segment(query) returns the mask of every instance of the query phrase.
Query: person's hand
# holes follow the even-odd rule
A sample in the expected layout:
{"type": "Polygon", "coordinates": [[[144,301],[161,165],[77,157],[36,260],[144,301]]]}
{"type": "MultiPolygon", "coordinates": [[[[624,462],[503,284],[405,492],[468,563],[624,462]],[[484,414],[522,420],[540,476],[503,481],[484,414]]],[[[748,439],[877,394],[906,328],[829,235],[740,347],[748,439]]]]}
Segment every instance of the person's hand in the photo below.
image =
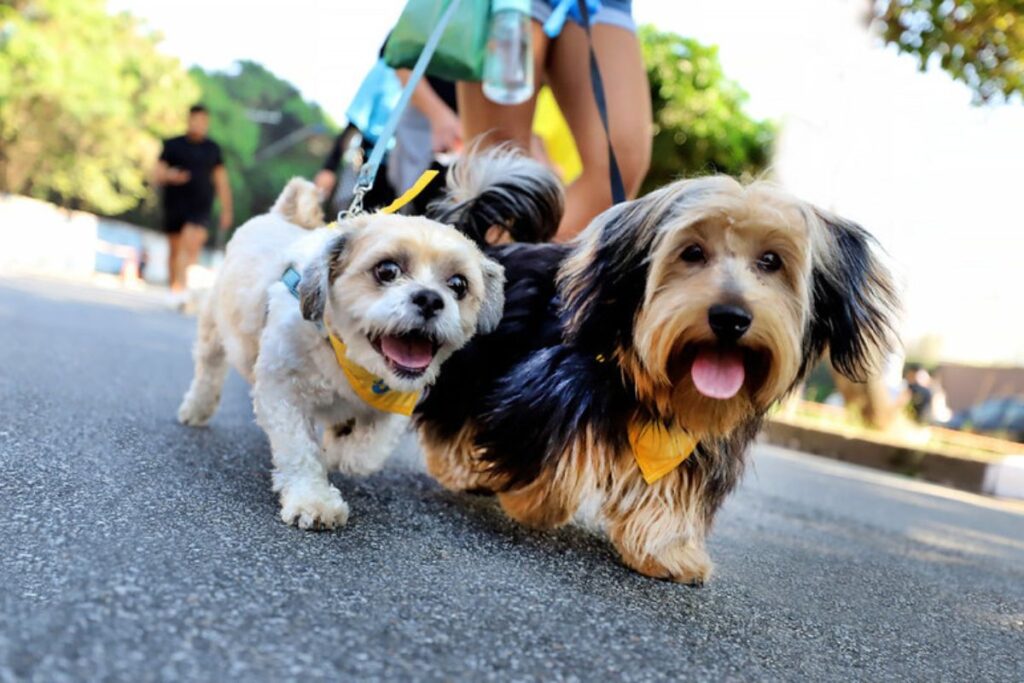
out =
{"type": "Polygon", "coordinates": [[[233,221],[233,212],[230,210],[222,210],[220,214],[219,225],[221,231],[226,231],[232,227],[233,221]]]}
{"type": "Polygon", "coordinates": [[[188,183],[191,177],[190,172],[184,169],[173,167],[168,167],[165,177],[166,184],[179,186],[188,183]]]}
{"type": "Polygon", "coordinates": [[[328,169],[321,169],[315,176],[313,181],[319,191],[322,200],[327,198],[330,194],[335,186],[337,179],[336,173],[328,169]]]}
{"type": "Polygon", "coordinates": [[[432,149],[435,153],[460,151],[462,144],[462,128],[458,116],[448,108],[444,108],[432,117],[430,121],[431,127],[431,133],[432,149]]]}

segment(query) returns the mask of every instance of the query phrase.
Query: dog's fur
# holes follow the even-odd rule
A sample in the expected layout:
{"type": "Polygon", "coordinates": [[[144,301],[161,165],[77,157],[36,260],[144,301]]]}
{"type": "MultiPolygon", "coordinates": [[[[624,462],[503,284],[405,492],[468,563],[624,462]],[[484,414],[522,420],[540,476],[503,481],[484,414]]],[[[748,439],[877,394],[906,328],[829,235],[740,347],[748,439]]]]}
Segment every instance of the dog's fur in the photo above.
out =
{"type": "MultiPolygon", "coordinates": [[[[627,565],[646,575],[700,585],[708,578],[712,565],[704,546],[714,515],[743,472],[746,451],[770,406],[790,392],[828,349],[834,366],[848,377],[863,379],[892,344],[896,297],[890,275],[875,253],[872,239],[861,227],[795,199],[765,181],[744,185],[725,176],[679,181],[644,197],[608,209],[570,245],[512,245],[484,249],[506,269],[505,315],[494,333],[478,337],[454,355],[416,417],[431,474],[450,490],[494,490],[507,515],[532,527],[554,528],[585,512],[594,513],[627,565]],[[700,441],[695,451],[680,466],[649,486],[641,476],[626,435],[633,420],[680,426],[700,441]],[[730,399],[711,398],[698,390],[691,371],[700,352],[742,358],[743,384],[730,399]],[[724,339],[712,329],[708,310],[717,305],[737,307],[753,318],[738,340],[724,339]],[[777,271],[768,252],[781,261],[777,271]]],[[[546,209],[557,219],[561,210],[560,198],[546,209]]],[[[489,163],[486,157],[464,163],[489,163]]],[[[475,225],[464,216],[460,225],[475,225]]]]}
{"type": "Polygon", "coordinates": [[[303,528],[330,528],[347,522],[348,508],[339,491],[326,479],[329,467],[358,475],[376,470],[391,451],[409,418],[377,410],[362,401],[348,383],[324,334],[330,330],[348,346],[348,358],[382,379],[395,391],[418,391],[436,380],[442,363],[478,331],[491,332],[500,319],[503,302],[503,269],[458,231],[426,218],[367,213],[333,227],[318,227],[323,221],[314,185],[298,178],[288,184],[270,213],[251,219],[234,234],[211,295],[199,317],[194,378],[177,415],[187,425],[205,425],[217,407],[228,362],[251,383],[256,420],[269,436],[274,463],[273,486],[280,495],[282,520],[303,528]],[[414,339],[421,351],[416,368],[403,367],[391,352],[397,340],[414,339]],[[290,265],[301,273],[299,302],[280,279],[290,265]],[[390,276],[383,280],[381,263],[390,262],[390,276]],[[424,307],[424,291],[429,297],[430,309],[424,307]],[[321,443],[317,443],[317,425],[322,429],[321,443]]]}

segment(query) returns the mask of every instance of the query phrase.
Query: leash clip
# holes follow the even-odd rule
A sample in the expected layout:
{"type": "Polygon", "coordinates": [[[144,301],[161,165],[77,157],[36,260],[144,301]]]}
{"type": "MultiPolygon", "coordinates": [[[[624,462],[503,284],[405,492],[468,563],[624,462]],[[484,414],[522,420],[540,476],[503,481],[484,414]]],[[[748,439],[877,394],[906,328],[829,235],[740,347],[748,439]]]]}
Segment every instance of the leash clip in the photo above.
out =
{"type": "Polygon", "coordinates": [[[364,212],[363,204],[363,200],[370,188],[368,185],[361,184],[357,184],[353,191],[353,197],[348,209],[339,212],[338,217],[339,221],[357,216],[364,212]]]}

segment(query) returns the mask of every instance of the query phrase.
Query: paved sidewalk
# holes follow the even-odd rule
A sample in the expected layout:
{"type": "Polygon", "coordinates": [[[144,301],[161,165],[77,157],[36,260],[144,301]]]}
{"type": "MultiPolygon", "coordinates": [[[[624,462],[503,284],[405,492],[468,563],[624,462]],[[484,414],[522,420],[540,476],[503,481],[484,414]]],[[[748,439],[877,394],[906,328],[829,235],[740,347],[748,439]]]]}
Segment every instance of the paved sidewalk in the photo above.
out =
{"type": "Polygon", "coordinates": [[[1024,508],[770,447],[760,447],[741,491],[727,502],[709,546],[718,570],[707,588],[694,589],[646,579],[622,568],[604,540],[577,529],[535,534],[507,522],[488,498],[447,494],[422,474],[412,441],[385,471],[363,480],[334,478],[352,507],[351,524],[335,533],[306,533],[281,525],[270,486],[268,446],[252,419],[245,383],[232,375],[219,413],[206,430],[183,429],[172,417],[190,377],[189,347],[195,321],[161,310],[153,298],[46,281],[0,279],[0,663],[0,681],[363,680],[1024,680],[1024,508]]]}

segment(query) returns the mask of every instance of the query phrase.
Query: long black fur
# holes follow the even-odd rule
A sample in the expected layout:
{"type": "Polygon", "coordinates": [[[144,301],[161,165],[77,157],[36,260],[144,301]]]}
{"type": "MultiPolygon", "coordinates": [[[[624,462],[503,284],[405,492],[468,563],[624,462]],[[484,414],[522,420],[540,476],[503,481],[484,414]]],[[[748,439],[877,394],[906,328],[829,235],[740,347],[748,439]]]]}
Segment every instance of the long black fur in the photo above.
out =
{"type": "Polygon", "coordinates": [[[895,316],[891,304],[898,299],[886,271],[879,267],[873,252],[879,248],[873,237],[858,224],[816,209],[815,214],[828,232],[836,260],[827,267],[815,266],[812,273],[812,317],[804,338],[803,361],[798,381],[814,366],[827,348],[834,368],[853,381],[864,382],[872,371],[873,349],[887,349],[896,335],[891,326],[895,316]]]}
{"type": "Polygon", "coordinates": [[[503,226],[515,242],[524,243],[547,242],[553,238],[564,210],[564,197],[558,180],[549,169],[507,147],[499,148],[468,157],[478,163],[460,163],[449,169],[447,180],[450,188],[447,196],[428,206],[427,216],[442,223],[451,224],[479,244],[485,244],[487,230],[492,226],[503,226]]]}

